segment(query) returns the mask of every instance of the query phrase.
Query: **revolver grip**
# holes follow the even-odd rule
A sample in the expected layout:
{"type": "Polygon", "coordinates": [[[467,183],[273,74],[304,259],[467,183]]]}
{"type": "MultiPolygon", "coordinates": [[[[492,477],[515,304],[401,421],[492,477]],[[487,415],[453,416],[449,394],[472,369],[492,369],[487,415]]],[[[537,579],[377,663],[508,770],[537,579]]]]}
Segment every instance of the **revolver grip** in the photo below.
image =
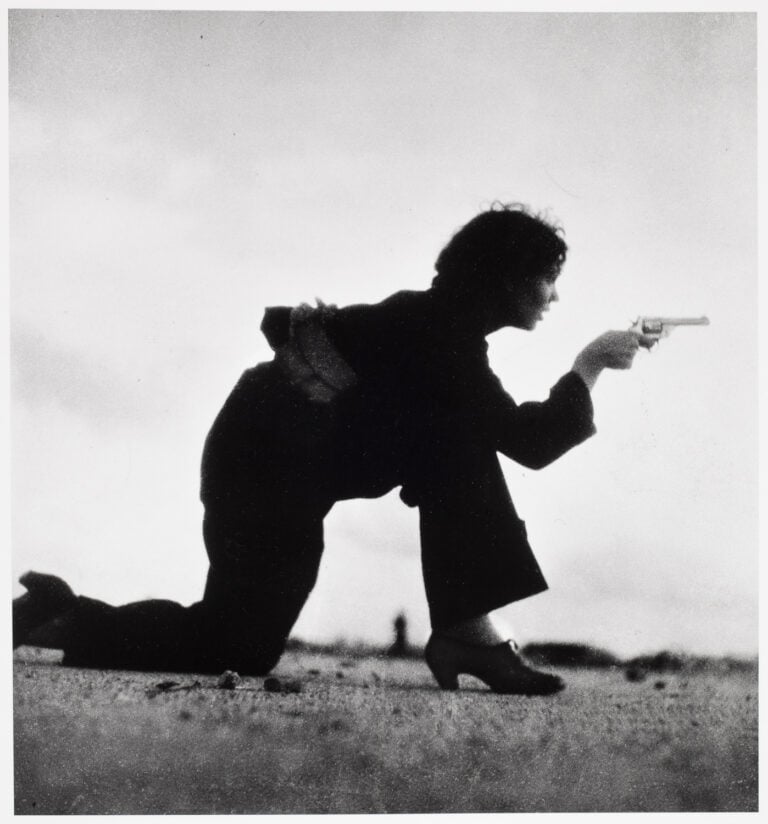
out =
{"type": "Polygon", "coordinates": [[[646,328],[645,319],[640,317],[630,326],[630,331],[648,338],[652,338],[651,342],[647,343],[640,341],[639,344],[643,347],[650,351],[654,345],[658,342],[662,334],[654,329],[650,329],[646,328]]]}

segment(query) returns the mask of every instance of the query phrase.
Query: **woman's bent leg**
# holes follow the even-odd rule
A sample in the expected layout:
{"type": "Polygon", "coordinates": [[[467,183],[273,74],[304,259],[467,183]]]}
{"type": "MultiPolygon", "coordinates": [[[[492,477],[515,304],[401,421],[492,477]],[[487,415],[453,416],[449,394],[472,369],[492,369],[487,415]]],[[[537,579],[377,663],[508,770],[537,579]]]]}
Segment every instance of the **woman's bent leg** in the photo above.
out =
{"type": "Polygon", "coordinates": [[[428,461],[428,473],[421,475],[415,497],[419,506],[423,573],[433,629],[443,629],[546,590],[547,585],[528,542],[524,523],[517,516],[495,452],[468,440],[448,442],[447,447],[428,461]]]}
{"type": "Polygon", "coordinates": [[[207,516],[204,523],[204,537],[211,562],[203,600],[188,607],[166,600],[148,600],[116,607],[90,598],[78,597],[73,607],[60,619],[55,635],[62,640],[65,665],[103,668],[187,672],[220,672],[228,668],[244,674],[259,675],[267,673],[279,660],[291,629],[315,583],[323,547],[323,510],[296,511],[277,518],[207,516]]]}
{"type": "Polygon", "coordinates": [[[202,604],[208,625],[216,636],[220,659],[230,662],[225,668],[255,674],[265,674],[276,664],[285,647],[288,636],[315,584],[323,548],[323,518],[329,507],[299,509],[298,507],[280,512],[280,507],[267,518],[255,513],[235,519],[207,512],[204,524],[204,535],[211,563],[202,604]]]}
{"type": "Polygon", "coordinates": [[[231,393],[207,437],[203,456],[201,496],[206,508],[203,533],[211,567],[202,601],[187,607],[168,601],[147,601],[116,607],[82,597],[66,618],[65,662],[84,666],[185,671],[220,671],[227,668],[256,675],[267,671],[279,660],[289,633],[314,584],[323,548],[323,518],[334,502],[328,499],[328,440],[331,421],[324,405],[312,404],[286,381],[279,369],[271,362],[246,371],[231,393]]]}
{"type": "Polygon", "coordinates": [[[486,683],[494,692],[506,694],[549,695],[559,691],[565,686],[558,676],[531,669],[519,655],[513,642],[494,643],[493,632],[480,632],[478,637],[456,638],[454,632],[463,625],[481,622],[494,609],[545,590],[546,583],[528,544],[524,525],[515,512],[495,453],[468,442],[451,443],[450,450],[433,455],[428,465],[432,471],[422,476],[417,491],[420,513],[423,571],[433,631],[425,651],[426,661],[442,689],[457,690],[459,673],[473,675],[486,683]]]}
{"type": "Polygon", "coordinates": [[[95,668],[185,672],[194,671],[207,671],[204,665],[208,650],[205,641],[205,623],[199,603],[188,607],[166,600],[149,600],[118,606],[113,606],[97,600],[81,596],[73,609],[61,618],[58,634],[62,641],[65,665],[95,668]]]}

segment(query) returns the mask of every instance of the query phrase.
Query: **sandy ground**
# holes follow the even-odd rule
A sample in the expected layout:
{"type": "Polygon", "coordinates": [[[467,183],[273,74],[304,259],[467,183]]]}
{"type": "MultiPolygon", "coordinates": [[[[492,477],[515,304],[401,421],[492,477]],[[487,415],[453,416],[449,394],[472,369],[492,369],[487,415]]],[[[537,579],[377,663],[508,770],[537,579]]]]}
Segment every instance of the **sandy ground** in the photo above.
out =
{"type": "Polygon", "coordinates": [[[496,696],[468,676],[457,694],[439,692],[422,662],[287,653],[274,673],[284,687],[292,681],[297,692],[269,692],[263,678],[247,678],[235,689],[219,689],[216,677],[84,670],[61,667],[50,654],[23,647],[14,654],[15,810],[17,814],[300,813],[587,811],[757,811],[758,694],[756,673],[651,675],[639,683],[629,683],[621,670],[565,670],[568,688],[553,698],[496,696]],[[166,692],[156,687],[164,680],[178,683],[166,692]]]}

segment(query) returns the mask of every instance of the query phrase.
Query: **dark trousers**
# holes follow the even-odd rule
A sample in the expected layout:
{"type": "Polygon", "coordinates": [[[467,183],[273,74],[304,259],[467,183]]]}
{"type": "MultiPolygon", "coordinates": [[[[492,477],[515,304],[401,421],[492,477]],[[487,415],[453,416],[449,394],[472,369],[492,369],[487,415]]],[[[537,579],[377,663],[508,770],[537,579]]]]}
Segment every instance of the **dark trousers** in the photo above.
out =
{"type": "Polygon", "coordinates": [[[71,615],[72,635],[64,650],[66,665],[177,671],[220,672],[227,668],[254,675],[266,673],[277,663],[291,630],[316,581],[323,545],[323,519],[337,500],[356,497],[376,497],[399,485],[404,502],[419,508],[423,574],[433,628],[443,628],[547,589],[526,537],[525,528],[515,512],[495,451],[477,437],[435,420],[405,441],[398,433],[372,433],[353,424],[341,426],[329,409],[311,403],[283,381],[271,363],[247,371],[231,394],[207,438],[203,461],[202,498],[206,507],[203,534],[210,565],[203,599],[187,608],[169,601],[145,601],[118,607],[81,597],[71,615]]]}
{"type": "Polygon", "coordinates": [[[205,542],[213,561],[209,568],[202,600],[187,607],[165,600],[148,600],[116,607],[82,596],[69,616],[64,663],[70,666],[187,672],[219,672],[229,669],[245,674],[265,674],[278,662],[291,629],[315,582],[323,546],[322,519],[318,512],[304,518],[299,512],[293,520],[279,524],[251,523],[250,528],[205,517],[203,529],[205,542]],[[239,553],[248,547],[253,551],[246,562],[239,553]]]}

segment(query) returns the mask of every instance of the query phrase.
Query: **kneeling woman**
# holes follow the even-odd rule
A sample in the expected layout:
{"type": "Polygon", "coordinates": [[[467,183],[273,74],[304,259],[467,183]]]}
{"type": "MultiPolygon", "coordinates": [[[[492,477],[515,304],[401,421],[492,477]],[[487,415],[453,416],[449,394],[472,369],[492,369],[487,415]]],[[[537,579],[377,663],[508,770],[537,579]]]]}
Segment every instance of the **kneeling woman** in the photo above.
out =
{"type": "Polygon", "coordinates": [[[533,469],[545,466],[594,433],[590,391],[603,368],[630,368],[638,347],[651,341],[631,331],[608,331],[587,346],[543,402],[514,403],[488,365],[486,335],[508,326],[532,331],[557,297],[556,283],[567,252],[559,230],[521,206],[498,206],[480,214],[456,233],[438,257],[431,289],[399,292],[375,305],[268,308],[261,327],[275,352],[274,360],[248,369],[231,392],[206,439],[202,464],[203,535],[210,564],[203,600],[188,607],[157,599],[115,607],[75,594],[57,577],[28,572],[21,580],[29,592],[13,601],[14,645],[29,643],[63,649],[67,665],[110,668],[265,674],[278,662],[293,626],[315,582],[323,548],[323,519],[337,500],[380,496],[398,486],[403,502],[419,509],[423,573],[433,632],[426,648],[426,660],[441,688],[456,690],[458,673],[474,674],[500,693],[549,694],[563,688],[560,677],[528,668],[511,642],[499,635],[488,614],[497,608],[547,589],[505,484],[497,452],[533,469]]]}

